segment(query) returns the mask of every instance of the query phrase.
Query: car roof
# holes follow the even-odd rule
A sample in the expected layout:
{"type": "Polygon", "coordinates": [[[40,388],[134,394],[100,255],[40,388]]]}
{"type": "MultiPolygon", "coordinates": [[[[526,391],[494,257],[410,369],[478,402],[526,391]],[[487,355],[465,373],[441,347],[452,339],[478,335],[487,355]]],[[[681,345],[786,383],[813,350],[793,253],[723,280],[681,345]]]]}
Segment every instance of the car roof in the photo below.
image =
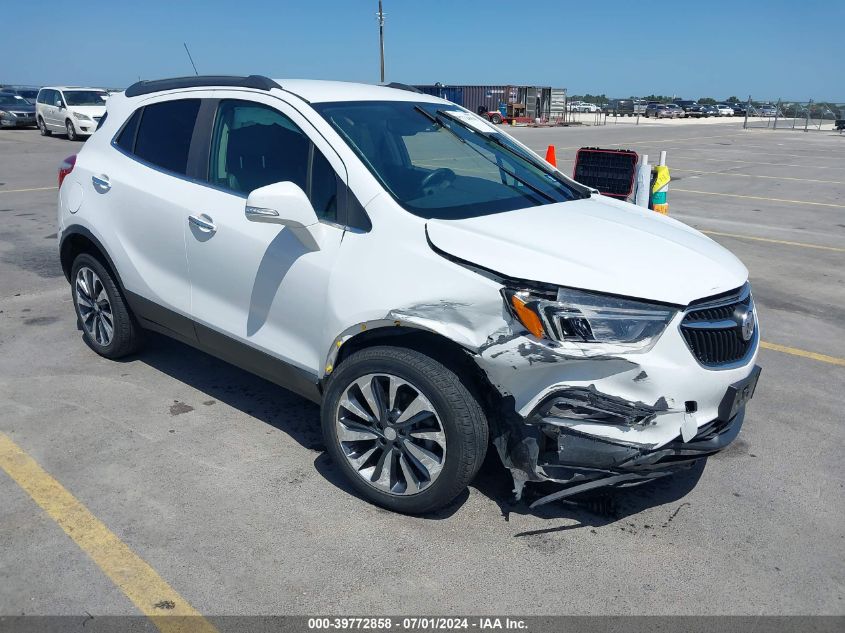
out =
{"type": "Polygon", "coordinates": [[[274,79],[285,91],[293,93],[312,103],[355,101],[408,101],[446,103],[443,99],[411,90],[401,89],[378,85],[341,81],[300,79],[274,79]]]}
{"type": "Polygon", "coordinates": [[[139,82],[127,88],[122,96],[130,100],[154,94],[167,94],[185,90],[229,88],[243,88],[266,91],[278,90],[295,95],[310,103],[344,102],[349,101],[410,101],[448,104],[446,100],[423,93],[411,87],[402,84],[378,85],[341,81],[300,79],[270,79],[259,76],[242,77],[228,76],[203,76],[178,78],[139,82]]]}
{"type": "Polygon", "coordinates": [[[74,86],[44,86],[39,90],[44,90],[48,89],[55,90],[92,90],[97,91],[106,92],[104,89],[96,87],[74,86]]]}

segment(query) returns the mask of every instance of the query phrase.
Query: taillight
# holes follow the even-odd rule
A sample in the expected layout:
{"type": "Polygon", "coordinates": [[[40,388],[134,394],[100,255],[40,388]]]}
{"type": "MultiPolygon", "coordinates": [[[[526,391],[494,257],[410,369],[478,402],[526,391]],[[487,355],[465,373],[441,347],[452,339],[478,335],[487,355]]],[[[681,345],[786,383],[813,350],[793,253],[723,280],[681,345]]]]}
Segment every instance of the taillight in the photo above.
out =
{"type": "Polygon", "coordinates": [[[62,183],[66,176],[70,174],[74,168],[77,156],[76,155],[72,155],[68,157],[60,164],[58,172],[58,186],[61,187],[62,183]]]}

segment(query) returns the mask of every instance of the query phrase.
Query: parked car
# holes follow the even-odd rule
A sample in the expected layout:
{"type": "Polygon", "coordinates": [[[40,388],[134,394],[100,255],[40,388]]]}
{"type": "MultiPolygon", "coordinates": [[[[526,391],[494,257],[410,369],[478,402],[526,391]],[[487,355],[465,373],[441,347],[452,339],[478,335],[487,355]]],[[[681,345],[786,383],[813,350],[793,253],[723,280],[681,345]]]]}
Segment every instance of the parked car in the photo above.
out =
{"type": "Polygon", "coordinates": [[[190,77],[139,83],[112,97],[102,127],[59,169],[59,253],[84,341],[105,358],[120,358],[141,348],[141,329],[154,329],[245,368],[319,403],[325,447],[341,474],[364,499],[397,511],[421,514],[449,503],[475,477],[490,442],[512,474],[518,498],[527,482],[590,482],[592,486],[643,483],[678,470],[727,446],[738,434],[760,371],[755,365],[759,337],[747,270],[730,252],[692,228],[654,212],[600,195],[560,173],[521,143],[469,111],[437,97],[387,87],[338,82],[272,79],[255,77],[190,77]]]}
{"type": "Polygon", "coordinates": [[[719,116],[734,116],[734,111],[732,107],[726,104],[722,103],[723,104],[717,104],[716,107],[719,116]]]}
{"type": "Polygon", "coordinates": [[[19,86],[5,86],[0,88],[0,92],[5,93],[9,93],[17,95],[21,97],[31,104],[35,104],[38,91],[38,88],[34,88],[19,86]]]}
{"type": "Polygon", "coordinates": [[[687,113],[688,117],[696,118],[700,118],[705,117],[710,115],[706,111],[706,105],[696,103],[695,105],[691,107],[687,113]]]}
{"type": "Polygon", "coordinates": [[[106,91],[95,88],[71,87],[44,87],[39,90],[36,103],[37,124],[43,136],[49,136],[54,132],[65,133],[68,139],[73,141],[93,133],[98,123],[105,112],[106,102],[109,97],[106,91]]]}
{"type": "Polygon", "coordinates": [[[703,117],[720,116],[720,112],[717,106],[710,104],[707,104],[700,106],[700,116],[703,117]]]}
{"type": "Polygon", "coordinates": [[[670,103],[665,106],[671,113],[673,118],[683,118],[687,115],[682,107],[675,103],[670,103]]]}
{"type": "Polygon", "coordinates": [[[620,100],[611,101],[606,107],[606,112],[615,116],[630,116],[641,115],[645,113],[646,103],[641,100],[619,99],[620,100]]]}
{"type": "Polygon", "coordinates": [[[35,110],[34,106],[21,96],[12,93],[0,92],[0,128],[13,127],[28,127],[35,126],[35,110]]]}
{"type": "Polygon", "coordinates": [[[687,100],[677,100],[673,102],[681,108],[684,112],[686,116],[690,116],[690,114],[698,105],[697,101],[687,100]]]}
{"type": "Polygon", "coordinates": [[[673,118],[676,116],[673,110],[669,109],[665,104],[656,103],[652,102],[647,105],[645,111],[644,115],[647,119],[651,117],[658,118],[673,118]]]}
{"type": "Polygon", "coordinates": [[[761,105],[758,109],[759,116],[772,118],[776,116],[777,112],[776,107],[770,104],[761,105]]]}
{"type": "Polygon", "coordinates": [[[569,104],[569,110],[572,112],[590,113],[594,113],[601,112],[601,108],[595,104],[579,101],[574,101],[569,104]]]}
{"type": "Polygon", "coordinates": [[[734,116],[745,116],[747,108],[747,104],[735,102],[733,103],[727,104],[732,108],[734,116]]]}

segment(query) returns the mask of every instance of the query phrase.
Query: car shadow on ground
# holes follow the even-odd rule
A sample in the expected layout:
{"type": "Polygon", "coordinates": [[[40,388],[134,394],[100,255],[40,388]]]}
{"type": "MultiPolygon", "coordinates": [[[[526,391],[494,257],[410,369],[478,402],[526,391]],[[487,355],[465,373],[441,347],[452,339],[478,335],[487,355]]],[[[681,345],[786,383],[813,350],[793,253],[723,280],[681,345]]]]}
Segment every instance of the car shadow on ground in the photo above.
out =
{"type": "Polygon", "coordinates": [[[495,448],[490,446],[484,464],[472,486],[497,504],[505,521],[509,521],[512,515],[531,515],[550,520],[567,520],[567,524],[536,530],[518,533],[516,537],[528,536],[581,528],[595,528],[623,521],[650,508],[668,504],[681,500],[696,486],[705,469],[705,460],[700,460],[686,470],[634,487],[616,488],[599,488],[531,509],[530,504],[546,495],[561,489],[559,484],[527,484],[521,500],[516,501],[513,494],[513,481],[496,453],[495,448]]]}
{"type": "Polygon", "coordinates": [[[187,345],[159,334],[145,332],[145,345],[141,354],[131,356],[127,360],[137,360],[207,395],[210,399],[227,405],[255,418],[272,427],[284,432],[306,449],[323,452],[324,448],[320,431],[319,407],[310,401],[257,376],[187,345]]]}
{"type": "MultiPolygon", "coordinates": [[[[320,428],[320,413],[318,405],[261,378],[184,344],[158,334],[147,333],[146,346],[141,354],[127,359],[140,361],[226,405],[241,411],[285,433],[306,449],[320,453],[314,460],[314,468],[330,483],[350,495],[361,498],[349,484],[325,451],[320,428]]],[[[667,504],[681,499],[695,487],[704,470],[704,461],[700,462],[688,470],[635,487],[612,489],[598,489],[533,509],[529,507],[534,500],[559,488],[554,486],[529,484],[521,500],[514,501],[512,479],[491,444],[481,469],[470,487],[498,505],[505,522],[513,515],[531,515],[552,520],[566,519],[575,523],[514,535],[520,536],[607,525],[639,513],[651,507],[667,504]]],[[[433,520],[447,519],[459,511],[469,497],[469,491],[464,491],[446,507],[422,517],[433,520]]]]}

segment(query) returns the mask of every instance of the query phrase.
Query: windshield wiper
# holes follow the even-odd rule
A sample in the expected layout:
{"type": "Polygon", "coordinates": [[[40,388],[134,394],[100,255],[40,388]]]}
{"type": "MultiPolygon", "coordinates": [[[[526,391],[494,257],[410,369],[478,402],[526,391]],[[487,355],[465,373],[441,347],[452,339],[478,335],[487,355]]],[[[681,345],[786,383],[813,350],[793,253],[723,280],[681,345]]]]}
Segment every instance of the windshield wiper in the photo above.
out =
{"type": "MultiPolygon", "coordinates": [[[[463,127],[472,131],[477,131],[470,126],[444,111],[438,110],[435,116],[418,105],[413,108],[434,123],[452,134],[461,142],[467,145],[487,161],[493,164],[504,173],[542,197],[552,203],[558,202],[556,199],[512,172],[496,161],[492,160],[453,130],[440,119],[438,115],[444,116],[450,120],[456,122],[463,127]]],[[[491,139],[487,134],[481,134],[484,138],[491,139]]],[[[518,155],[514,151],[508,150],[513,154],[518,155]]],[[[493,139],[497,142],[499,139],[493,139]]],[[[514,189],[511,185],[507,185],[514,189]]]]}
{"type": "MultiPolygon", "coordinates": [[[[529,163],[543,172],[554,177],[554,174],[548,171],[547,167],[540,163],[531,156],[516,149],[507,144],[500,139],[497,131],[493,130],[486,132],[478,130],[447,111],[441,110],[437,110],[437,114],[443,116],[469,130],[480,134],[486,139],[492,142],[514,156],[529,163]]],[[[525,181],[500,166],[503,171],[534,190],[550,199],[548,195],[544,194],[525,181]]],[[[569,188],[576,192],[578,189],[569,188]]],[[[428,112],[427,115],[431,116],[428,112]]]]}

